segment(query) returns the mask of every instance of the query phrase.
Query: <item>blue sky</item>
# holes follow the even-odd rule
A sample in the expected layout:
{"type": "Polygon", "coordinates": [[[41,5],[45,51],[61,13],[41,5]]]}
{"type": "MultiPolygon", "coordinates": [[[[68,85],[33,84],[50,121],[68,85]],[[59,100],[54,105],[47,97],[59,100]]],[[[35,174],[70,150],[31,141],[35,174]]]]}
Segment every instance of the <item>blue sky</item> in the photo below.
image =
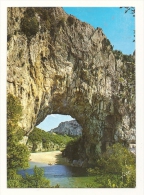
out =
{"type": "Polygon", "coordinates": [[[56,127],[62,122],[74,120],[71,116],[67,115],[53,114],[49,115],[45,118],[45,120],[40,123],[37,127],[46,131],[48,131],[56,127]]]}
{"type": "MultiPolygon", "coordinates": [[[[119,50],[128,55],[133,53],[135,49],[135,43],[133,42],[134,36],[135,23],[135,19],[129,11],[126,15],[124,12],[125,10],[118,7],[64,7],[65,12],[69,14],[71,14],[75,16],[82,21],[88,23],[94,27],[95,28],[99,27],[102,28],[104,33],[114,47],[114,50],[119,50]]],[[[68,121],[74,119],[70,117],[72,116],[65,115],[61,115],[57,114],[57,115],[52,114],[47,116],[44,121],[37,126],[38,127],[44,130],[49,131],[49,130],[58,126],[60,122],[68,121]]]]}

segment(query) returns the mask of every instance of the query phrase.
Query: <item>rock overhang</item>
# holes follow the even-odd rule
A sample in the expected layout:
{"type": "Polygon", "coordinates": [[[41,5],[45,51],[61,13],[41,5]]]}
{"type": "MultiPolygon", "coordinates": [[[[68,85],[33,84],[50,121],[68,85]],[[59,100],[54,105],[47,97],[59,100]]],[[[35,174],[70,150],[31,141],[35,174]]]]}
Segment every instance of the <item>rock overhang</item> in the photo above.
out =
{"type": "MultiPolygon", "coordinates": [[[[135,87],[134,80],[126,77],[129,73],[134,74],[134,64],[126,66],[127,62],[124,62],[120,59],[116,60],[112,46],[100,28],[95,29],[89,25],[78,20],[75,17],[67,15],[62,8],[52,8],[47,10],[50,19],[51,27],[43,30],[42,23],[39,23],[39,31],[29,40],[25,34],[21,30],[21,21],[25,14],[26,8],[8,8],[8,33],[12,36],[8,42],[8,57],[7,92],[20,98],[23,109],[23,117],[20,123],[27,133],[27,134],[49,114],[65,114],[70,115],[77,120],[83,129],[83,135],[86,139],[84,149],[87,157],[92,158],[105,149],[107,143],[113,143],[121,140],[125,140],[129,141],[135,138],[135,96],[134,89],[135,87]],[[19,21],[15,20],[19,15],[19,21]],[[72,18],[68,20],[69,16],[72,18]]],[[[40,12],[35,12],[36,16],[42,22],[40,12]]]]}

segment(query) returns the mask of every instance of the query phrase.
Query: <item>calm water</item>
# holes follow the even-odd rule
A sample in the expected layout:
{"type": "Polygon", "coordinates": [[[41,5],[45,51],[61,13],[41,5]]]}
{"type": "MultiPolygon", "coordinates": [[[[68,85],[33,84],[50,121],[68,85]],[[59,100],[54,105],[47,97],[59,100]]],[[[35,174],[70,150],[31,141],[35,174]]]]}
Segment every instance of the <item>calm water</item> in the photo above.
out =
{"type": "Polygon", "coordinates": [[[85,168],[75,167],[68,166],[62,165],[50,165],[39,163],[30,162],[30,168],[25,170],[21,170],[20,169],[19,174],[24,175],[26,174],[24,173],[33,174],[33,168],[35,165],[44,169],[44,171],[45,177],[49,179],[52,186],[58,184],[60,185],[60,188],[82,188],[87,187],[87,184],[94,183],[95,183],[95,176],[88,176],[88,175],[85,168]]]}

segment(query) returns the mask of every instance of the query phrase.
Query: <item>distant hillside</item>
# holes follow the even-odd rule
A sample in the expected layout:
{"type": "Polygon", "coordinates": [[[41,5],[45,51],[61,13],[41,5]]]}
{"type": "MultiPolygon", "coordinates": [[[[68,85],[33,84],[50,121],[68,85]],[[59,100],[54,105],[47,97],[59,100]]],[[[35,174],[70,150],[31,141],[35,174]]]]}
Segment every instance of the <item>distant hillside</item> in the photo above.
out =
{"type": "Polygon", "coordinates": [[[61,122],[58,127],[51,130],[49,131],[51,132],[63,135],[65,134],[66,135],[73,136],[77,136],[82,135],[82,127],[78,124],[76,120],[72,120],[72,121],[61,122]]]}
{"type": "Polygon", "coordinates": [[[59,135],[55,133],[47,132],[36,127],[34,129],[29,135],[27,143],[27,146],[31,152],[46,151],[53,151],[60,150],[64,149],[69,142],[75,140],[76,138],[70,136],[64,135],[59,135]]]}

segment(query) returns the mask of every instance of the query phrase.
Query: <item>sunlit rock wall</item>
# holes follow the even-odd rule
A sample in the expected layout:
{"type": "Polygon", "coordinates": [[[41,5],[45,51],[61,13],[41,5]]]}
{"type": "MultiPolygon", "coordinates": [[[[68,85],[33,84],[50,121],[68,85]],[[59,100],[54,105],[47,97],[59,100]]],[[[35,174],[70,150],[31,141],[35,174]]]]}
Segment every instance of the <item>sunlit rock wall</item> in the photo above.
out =
{"type": "Polygon", "coordinates": [[[63,135],[76,136],[81,136],[82,134],[82,127],[78,124],[76,120],[72,120],[70,121],[62,122],[58,125],[59,126],[55,128],[50,130],[50,132],[59,134],[63,135]]]}
{"type": "Polygon", "coordinates": [[[71,115],[82,126],[84,143],[83,150],[87,159],[92,163],[98,154],[105,150],[107,145],[118,141],[127,142],[135,142],[135,97],[134,64],[127,62],[115,57],[112,46],[100,28],[95,29],[90,25],[80,21],[76,18],[65,13],[62,8],[51,8],[47,9],[47,17],[49,21],[49,25],[45,25],[42,16],[39,12],[35,12],[35,17],[39,24],[39,29],[36,35],[28,37],[21,29],[21,22],[25,15],[26,8],[8,8],[8,27],[7,60],[7,92],[19,97],[23,108],[23,116],[20,122],[21,127],[25,129],[26,135],[37,125],[44,120],[47,115],[52,114],[64,114],[71,115]]]}

